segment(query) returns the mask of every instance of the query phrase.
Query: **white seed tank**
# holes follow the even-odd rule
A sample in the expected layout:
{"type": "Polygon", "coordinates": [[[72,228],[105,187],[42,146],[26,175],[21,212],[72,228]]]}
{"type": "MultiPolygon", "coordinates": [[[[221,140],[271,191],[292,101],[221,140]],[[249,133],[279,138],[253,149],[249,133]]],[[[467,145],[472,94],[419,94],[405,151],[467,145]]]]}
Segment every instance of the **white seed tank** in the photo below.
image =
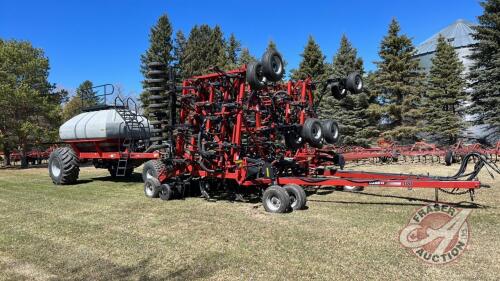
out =
{"type": "MultiPolygon", "coordinates": [[[[61,126],[59,130],[60,139],[64,141],[94,139],[123,139],[127,137],[127,129],[124,120],[115,109],[102,110],[82,113],[70,119],[61,126]]],[[[140,129],[134,129],[131,133],[132,138],[138,139],[141,138],[149,138],[149,121],[143,116],[138,115],[138,121],[144,125],[144,128],[140,129]]]]}

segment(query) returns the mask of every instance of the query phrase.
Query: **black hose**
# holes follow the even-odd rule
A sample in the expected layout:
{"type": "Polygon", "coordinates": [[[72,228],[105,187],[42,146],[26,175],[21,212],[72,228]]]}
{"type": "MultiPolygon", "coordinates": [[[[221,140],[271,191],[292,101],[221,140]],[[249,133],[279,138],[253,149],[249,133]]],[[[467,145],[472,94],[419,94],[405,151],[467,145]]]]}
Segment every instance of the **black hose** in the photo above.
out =
{"type": "Polygon", "coordinates": [[[197,163],[202,169],[203,170],[209,173],[215,173],[215,170],[211,169],[210,169],[207,167],[205,165],[202,161],[197,161],[197,163]]]}

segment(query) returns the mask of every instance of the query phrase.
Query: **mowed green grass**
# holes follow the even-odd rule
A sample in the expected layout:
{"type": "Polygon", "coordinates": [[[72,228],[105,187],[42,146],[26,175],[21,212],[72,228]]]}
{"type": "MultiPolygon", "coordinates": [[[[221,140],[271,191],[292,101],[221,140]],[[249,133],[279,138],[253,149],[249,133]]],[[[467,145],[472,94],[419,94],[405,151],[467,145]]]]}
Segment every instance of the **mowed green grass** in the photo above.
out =
{"type": "MultiPolygon", "coordinates": [[[[472,235],[468,250],[456,262],[443,266],[433,266],[425,264],[399,245],[398,233],[407,223],[415,209],[431,200],[434,194],[432,190],[401,190],[390,188],[368,188],[361,194],[336,191],[310,195],[308,203],[309,209],[280,215],[266,213],[261,204],[223,201],[211,202],[198,198],[171,201],[151,200],[144,196],[139,174],[135,178],[135,182],[114,182],[107,175],[107,171],[83,168],[80,177],[80,183],[72,186],[54,186],[48,177],[46,168],[35,168],[24,170],[0,169],[0,280],[303,280],[339,280],[343,279],[372,280],[499,280],[500,270],[500,181],[491,179],[484,171],[481,175],[484,183],[492,184],[492,188],[478,191],[476,201],[483,207],[474,209],[469,219],[472,235]]],[[[424,173],[451,175],[459,167],[436,165],[395,165],[352,167],[372,171],[424,173]]],[[[447,196],[440,194],[443,201],[458,202],[470,199],[466,196],[447,196]]]]}

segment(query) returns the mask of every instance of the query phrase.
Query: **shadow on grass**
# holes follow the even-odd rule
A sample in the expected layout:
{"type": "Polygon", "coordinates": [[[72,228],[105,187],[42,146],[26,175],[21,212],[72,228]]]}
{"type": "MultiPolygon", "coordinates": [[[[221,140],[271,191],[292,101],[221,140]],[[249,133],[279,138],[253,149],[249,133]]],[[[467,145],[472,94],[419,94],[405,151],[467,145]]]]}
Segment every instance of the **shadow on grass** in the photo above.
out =
{"type": "Polygon", "coordinates": [[[138,173],[135,173],[128,177],[117,177],[107,176],[95,177],[91,178],[91,181],[95,181],[114,182],[118,182],[137,183],[141,183],[143,182],[142,175],[138,173]]]}
{"type": "Polygon", "coordinates": [[[182,267],[169,274],[165,278],[165,280],[187,280],[206,279],[212,276],[217,272],[228,266],[226,265],[222,265],[220,261],[224,260],[223,254],[216,252],[212,252],[210,253],[204,253],[198,256],[189,264],[182,267]]]}
{"type": "MultiPolygon", "coordinates": [[[[406,202],[370,202],[352,201],[330,200],[325,200],[309,199],[307,201],[324,203],[345,204],[373,205],[383,205],[406,206],[423,206],[432,203],[436,201],[428,199],[405,196],[392,195],[384,194],[386,195],[367,192],[354,192],[338,190],[334,189],[328,193],[332,193],[334,191],[350,193],[368,196],[374,197],[402,199],[410,201],[418,201],[414,203],[406,202]]],[[[439,201],[439,203],[445,204],[456,207],[463,208],[478,208],[485,209],[490,208],[489,206],[467,201],[453,202],[447,202],[439,201]]],[[[320,195],[325,195],[321,193],[320,195]]]]}
{"type": "Polygon", "coordinates": [[[0,170],[18,170],[37,169],[47,169],[49,164],[45,163],[44,164],[28,165],[28,167],[21,167],[21,165],[20,164],[16,165],[4,166],[0,166],[0,170]]]}

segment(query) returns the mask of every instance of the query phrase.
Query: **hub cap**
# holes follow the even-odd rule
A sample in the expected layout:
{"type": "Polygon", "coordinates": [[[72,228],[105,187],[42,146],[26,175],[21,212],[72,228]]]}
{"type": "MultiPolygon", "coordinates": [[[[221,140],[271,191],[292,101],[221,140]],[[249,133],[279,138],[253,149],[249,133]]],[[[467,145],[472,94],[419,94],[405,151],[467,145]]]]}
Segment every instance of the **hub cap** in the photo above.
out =
{"type": "Polygon", "coordinates": [[[275,211],[277,211],[281,206],[281,201],[278,197],[274,196],[272,196],[266,199],[267,202],[266,202],[270,210],[275,211]]]}
{"type": "Polygon", "coordinates": [[[51,165],[51,169],[52,173],[55,177],[59,177],[61,173],[60,162],[57,160],[53,160],[55,161],[52,161],[51,165]]]}

